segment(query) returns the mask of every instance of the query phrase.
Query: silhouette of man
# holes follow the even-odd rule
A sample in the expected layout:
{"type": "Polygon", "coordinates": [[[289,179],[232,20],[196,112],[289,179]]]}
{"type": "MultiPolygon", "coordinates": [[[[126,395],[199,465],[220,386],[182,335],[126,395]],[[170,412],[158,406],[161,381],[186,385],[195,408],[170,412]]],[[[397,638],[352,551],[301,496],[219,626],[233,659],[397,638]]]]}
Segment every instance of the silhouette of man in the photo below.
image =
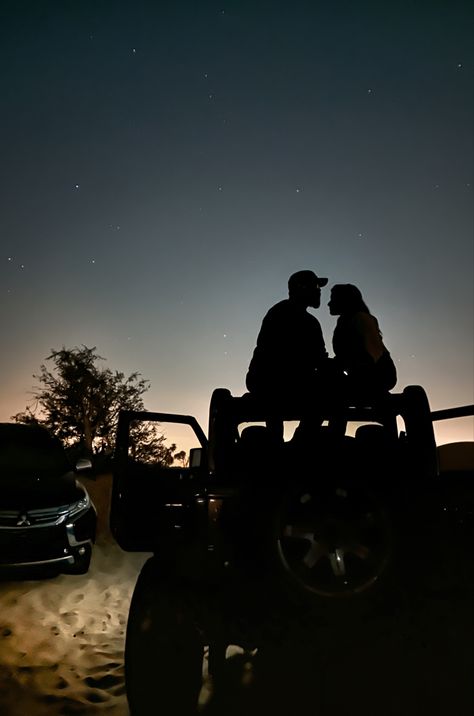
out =
{"type": "Polygon", "coordinates": [[[286,404],[314,406],[314,398],[320,392],[321,386],[317,371],[329,362],[320,324],[316,317],[307,311],[308,307],[318,309],[321,301],[321,288],[327,284],[328,279],[319,277],[312,271],[304,270],[291,275],[288,282],[289,297],[273,306],[264,317],[246,379],[246,386],[250,393],[260,398],[271,408],[286,404]]]}

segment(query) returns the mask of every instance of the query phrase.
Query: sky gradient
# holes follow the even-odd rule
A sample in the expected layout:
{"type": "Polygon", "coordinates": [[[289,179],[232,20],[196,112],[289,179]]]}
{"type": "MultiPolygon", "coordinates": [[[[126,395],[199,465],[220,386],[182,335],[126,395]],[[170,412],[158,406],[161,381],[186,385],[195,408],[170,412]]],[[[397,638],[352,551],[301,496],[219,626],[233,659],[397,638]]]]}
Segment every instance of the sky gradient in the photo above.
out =
{"type": "MultiPolygon", "coordinates": [[[[272,304],[286,297],[289,274],[306,267],[329,279],[318,314],[329,351],[335,320],[326,309],[332,283],[356,283],[378,321],[399,370],[397,390],[414,383],[426,387],[433,410],[474,402],[473,105],[473,9],[469,2],[195,2],[5,2],[0,13],[2,69],[0,261],[2,334],[0,420],[25,408],[40,365],[53,348],[94,345],[112,369],[141,372],[152,384],[144,399],[147,409],[194,414],[205,428],[211,389],[222,386],[240,395],[262,317],[272,304]]],[[[447,439],[474,439],[472,421],[463,420],[447,439]]]]}

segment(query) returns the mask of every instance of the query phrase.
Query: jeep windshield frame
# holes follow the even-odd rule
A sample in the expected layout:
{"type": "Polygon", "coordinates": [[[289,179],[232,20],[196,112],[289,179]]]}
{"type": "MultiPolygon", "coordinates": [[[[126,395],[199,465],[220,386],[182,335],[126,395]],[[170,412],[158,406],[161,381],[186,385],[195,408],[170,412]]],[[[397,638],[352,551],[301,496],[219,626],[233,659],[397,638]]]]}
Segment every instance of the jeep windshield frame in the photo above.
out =
{"type": "Polygon", "coordinates": [[[208,444],[208,440],[200,425],[195,417],[190,415],[168,413],[158,412],[125,410],[127,411],[120,411],[117,430],[117,451],[128,450],[130,427],[133,421],[141,421],[154,422],[173,423],[189,425],[195,434],[202,448],[206,449],[208,444]]]}

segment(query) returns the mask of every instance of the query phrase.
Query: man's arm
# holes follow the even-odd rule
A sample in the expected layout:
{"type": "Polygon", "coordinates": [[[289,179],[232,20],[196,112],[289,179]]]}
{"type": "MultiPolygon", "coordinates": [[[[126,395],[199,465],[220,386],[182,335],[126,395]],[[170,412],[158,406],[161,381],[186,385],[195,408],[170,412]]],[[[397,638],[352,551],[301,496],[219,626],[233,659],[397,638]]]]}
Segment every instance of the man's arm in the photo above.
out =
{"type": "Polygon", "coordinates": [[[320,367],[326,363],[330,359],[326,348],[321,326],[318,320],[313,316],[315,322],[314,325],[314,354],[316,362],[316,367],[320,367]]]}

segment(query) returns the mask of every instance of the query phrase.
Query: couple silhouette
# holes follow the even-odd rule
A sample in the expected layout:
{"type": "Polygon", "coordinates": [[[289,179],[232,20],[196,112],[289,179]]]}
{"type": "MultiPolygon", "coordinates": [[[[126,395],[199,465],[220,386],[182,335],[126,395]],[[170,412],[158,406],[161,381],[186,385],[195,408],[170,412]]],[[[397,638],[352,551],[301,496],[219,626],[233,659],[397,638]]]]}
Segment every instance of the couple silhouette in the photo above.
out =
{"type": "MultiPolygon", "coordinates": [[[[383,341],[377,318],[371,314],[358,288],[351,284],[337,284],[332,289],[328,305],[331,314],[338,317],[332,340],[334,358],[329,358],[319,320],[306,309],[318,309],[321,304],[321,289],[328,284],[328,279],[319,277],[311,270],[302,270],[291,275],[288,282],[288,297],[270,308],[263,320],[246,378],[247,390],[268,407],[270,412],[278,413],[282,406],[298,406],[303,418],[299,429],[311,431],[321,425],[324,416],[329,418],[329,425],[336,434],[346,425],[342,417],[345,407],[351,404],[374,404],[395,386],[397,378],[395,365],[383,341]]],[[[266,424],[281,436],[283,428],[280,420],[270,420],[266,424]]]]}

